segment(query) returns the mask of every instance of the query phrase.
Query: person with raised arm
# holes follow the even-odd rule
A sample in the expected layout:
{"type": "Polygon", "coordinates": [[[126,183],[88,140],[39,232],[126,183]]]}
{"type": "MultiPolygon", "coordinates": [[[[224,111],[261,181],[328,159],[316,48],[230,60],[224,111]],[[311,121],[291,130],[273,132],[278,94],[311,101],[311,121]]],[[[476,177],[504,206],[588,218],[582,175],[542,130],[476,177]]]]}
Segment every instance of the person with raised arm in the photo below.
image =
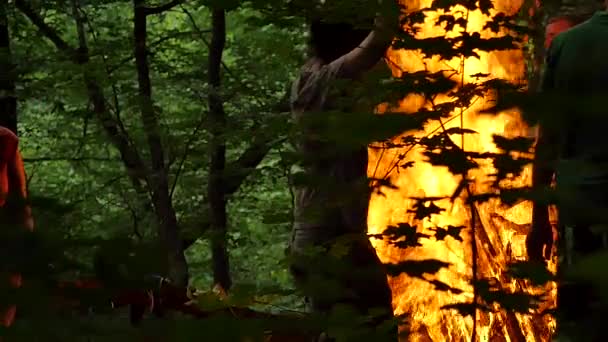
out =
{"type": "MultiPolygon", "coordinates": [[[[392,297],[383,266],[367,236],[367,216],[370,193],[367,175],[368,154],[366,145],[344,148],[322,139],[317,128],[328,120],[328,112],[339,115],[348,120],[349,114],[361,109],[360,99],[352,95],[360,79],[382,61],[395,36],[399,24],[397,11],[392,15],[379,15],[367,24],[367,29],[352,23],[329,21],[321,10],[321,14],[313,19],[310,25],[310,40],[311,56],[302,68],[292,87],[291,108],[295,120],[301,129],[295,146],[301,158],[298,173],[294,173],[294,180],[298,175],[308,180],[299,184],[294,181],[294,221],[291,245],[291,270],[297,285],[304,293],[313,312],[327,314],[338,304],[348,304],[363,314],[367,314],[374,308],[384,309],[385,314],[378,317],[377,322],[393,318],[392,297]],[[348,240],[344,253],[332,253],[336,246],[348,240]],[[308,253],[314,249],[318,253],[308,253]]],[[[373,107],[365,109],[372,115],[373,107]]],[[[395,341],[398,336],[394,330],[395,341]]]]}
{"type": "MultiPolygon", "coordinates": [[[[567,271],[582,257],[588,256],[606,247],[606,230],[598,227],[607,225],[606,214],[608,207],[608,142],[605,137],[608,130],[608,108],[606,104],[608,92],[608,0],[604,5],[606,9],[595,13],[590,19],[560,33],[554,37],[547,52],[545,72],[540,92],[547,98],[546,107],[550,115],[545,115],[540,118],[535,160],[533,167],[533,186],[538,187],[550,187],[554,178],[559,216],[560,258],[560,271],[567,271]]],[[[558,292],[558,308],[566,321],[574,322],[577,330],[595,333],[593,327],[582,328],[594,321],[591,316],[603,321],[607,309],[597,313],[597,293],[588,282],[560,282],[558,292]]],[[[547,205],[535,202],[533,209],[532,227],[526,241],[528,256],[533,261],[544,262],[551,258],[554,238],[547,205]]],[[[606,334],[602,333],[584,339],[591,341],[606,341],[606,334]]]]}

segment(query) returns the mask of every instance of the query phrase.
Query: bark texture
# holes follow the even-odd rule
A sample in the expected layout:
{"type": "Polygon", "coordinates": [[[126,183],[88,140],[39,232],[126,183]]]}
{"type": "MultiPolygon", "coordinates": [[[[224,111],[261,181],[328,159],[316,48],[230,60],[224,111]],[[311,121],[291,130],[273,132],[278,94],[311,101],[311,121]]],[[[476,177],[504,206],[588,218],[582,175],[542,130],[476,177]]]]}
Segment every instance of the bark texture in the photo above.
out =
{"type": "Polygon", "coordinates": [[[226,32],[225,11],[221,9],[212,9],[212,34],[208,62],[209,92],[208,98],[209,106],[209,129],[211,134],[210,143],[209,177],[207,193],[209,202],[209,213],[211,233],[212,257],[214,284],[225,290],[229,289],[232,283],[230,275],[229,262],[227,247],[227,231],[226,188],[224,178],[226,163],[226,119],[221,92],[221,64],[226,38],[226,32]]]}
{"type": "Polygon", "coordinates": [[[177,219],[170,195],[168,176],[168,166],[165,162],[165,155],[161,138],[160,126],[154,108],[152,98],[152,91],[147,54],[147,15],[143,0],[134,0],[134,52],[138,78],[140,113],[146,136],[151,160],[151,171],[148,178],[148,185],[151,191],[152,201],[157,219],[159,237],[167,255],[168,272],[171,279],[179,286],[184,286],[188,284],[188,267],[181,241],[177,219]]]}

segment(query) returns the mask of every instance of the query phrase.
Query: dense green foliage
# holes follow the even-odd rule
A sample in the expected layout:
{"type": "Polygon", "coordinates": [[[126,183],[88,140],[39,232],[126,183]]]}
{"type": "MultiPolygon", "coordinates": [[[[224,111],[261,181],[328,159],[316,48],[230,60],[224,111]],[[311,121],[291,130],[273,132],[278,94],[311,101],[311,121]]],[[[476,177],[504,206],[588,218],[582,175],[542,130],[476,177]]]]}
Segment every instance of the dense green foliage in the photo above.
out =
{"type": "MultiPolygon", "coordinates": [[[[39,218],[39,230],[64,229],[67,237],[97,237],[136,236],[145,239],[153,234],[151,213],[141,208],[118,155],[88,110],[88,99],[78,67],[72,64],[29,24],[21,14],[14,12],[15,25],[12,48],[19,73],[20,122],[21,144],[30,179],[29,187],[33,197],[38,195],[55,199],[71,207],[61,218],[61,224],[45,227],[45,219],[39,218]]],[[[204,204],[207,160],[205,120],[206,116],[206,64],[210,20],[206,6],[184,6],[150,19],[150,60],[155,104],[162,120],[163,135],[175,187],[173,198],[183,230],[199,230],[198,222],[206,209],[204,204]]],[[[273,118],[288,121],[288,114],[271,112],[283,96],[304,55],[301,24],[285,29],[272,24],[258,26],[256,21],[262,14],[249,8],[244,8],[228,16],[229,35],[224,60],[224,79],[227,111],[230,121],[229,158],[235,159],[273,118]]],[[[231,200],[231,247],[235,247],[235,276],[244,281],[263,278],[286,282],[285,274],[259,270],[259,250],[272,254],[275,261],[282,253],[282,241],[287,240],[288,226],[268,226],[263,219],[270,209],[288,212],[290,199],[287,191],[284,167],[280,164],[278,152],[272,152],[254,172],[243,187],[231,200]]],[[[115,115],[120,115],[142,155],[146,155],[144,139],[134,104],[136,96],[136,77],[132,55],[131,4],[122,2],[85,7],[94,66],[104,83],[115,115]]],[[[44,12],[45,20],[59,31],[67,42],[76,43],[75,26],[67,3],[44,12]]],[[[189,250],[191,261],[199,271],[192,271],[196,286],[209,287],[208,250],[202,242],[189,250]]]]}

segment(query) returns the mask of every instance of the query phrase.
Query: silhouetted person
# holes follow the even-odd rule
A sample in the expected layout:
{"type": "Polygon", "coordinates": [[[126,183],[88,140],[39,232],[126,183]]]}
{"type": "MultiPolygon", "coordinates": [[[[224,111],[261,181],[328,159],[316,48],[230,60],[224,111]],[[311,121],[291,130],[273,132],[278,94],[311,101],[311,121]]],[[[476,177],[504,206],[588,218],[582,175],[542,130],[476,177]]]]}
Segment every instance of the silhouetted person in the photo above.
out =
{"type": "MultiPolygon", "coordinates": [[[[33,231],[34,227],[34,222],[30,207],[24,202],[27,196],[26,183],[26,179],[22,160],[18,148],[18,144],[19,140],[15,134],[7,128],[0,126],[0,206],[1,210],[0,221],[4,229],[15,227],[33,231]]],[[[8,327],[12,325],[14,321],[16,313],[16,305],[4,303],[0,304],[1,325],[8,327]]],[[[4,282],[8,281],[10,287],[17,288],[21,287],[22,279],[21,275],[10,269],[4,269],[0,273],[4,279],[0,280],[4,282]]],[[[8,265],[15,260],[4,260],[8,265]]]]}
{"type": "MultiPolygon", "coordinates": [[[[541,90],[548,96],[547,109],[551,104],[552,116],[541,118],[533,176],[535,185],[549,186],[554,175],[556,180],[561,238],[564,243],[564,269],[577,256],[593,253],[602,247],[602,236],[594,234],[591,229],[595,224],[605,223],[608,206],[608,142],[605,137],[608,132],[608,107],[605,102],[608,97],[608,12],[600,11],[587,21],[557,35],[553,40],[547,53],[546,69],[541,90]]],[[[591,313],[595,301],[588,285],[578,282],[574,284],[561,284],[558,301],[561,314],[567,315],[569,320],[579,319],[583,322],[592,322],[584,316],[591,313]]],[[[547,206],[536,204],[533,211],[533,226],[527,240],[528,254],[532,260],[542,261],[548,257],[553,241],[547,206]]],[[[595,336],[588,340],[606,340],[595,336]]],[[[580,324],[579,331],[587,330],[580,324]]]]}
{"type": "MultiPolygon", "coordinates": [[[[367,215],[370,192],[367,177],[367,146],[363,144],[349,148],[340,148],[319,135],[330,111],[341,119],[348,119],[349,113],[353,113],[359,99],[353,96],[353,88],[361,77],[381,61],[392,41],[398,21],[377,18],[372,29],[362,29],[352,24],[331,22],[318,19],[313,21],[310,28],[310,44],[312,55],[303,67],[292,88],[291,101],[292,112],[302,131],[296,147],[302,158],[299,174],[304,176],[305,181],[294,186],[295,202],[293,236],[290,248],[293,257],[292,272],[299,287],[306,295],[312,310],[318,313],[329,313],[337,303],[350,305],[361,314],[368,313],[371,308],[382,308],[387,313],[376,321],[392,318],[392,297],[383,268],[367,236],[367,215]],[[348,246],[340,252],[340,248],[330,250],[341,242],[348,246]]],[[[373,107],[365,109],[372,115],[373,107]]]]}

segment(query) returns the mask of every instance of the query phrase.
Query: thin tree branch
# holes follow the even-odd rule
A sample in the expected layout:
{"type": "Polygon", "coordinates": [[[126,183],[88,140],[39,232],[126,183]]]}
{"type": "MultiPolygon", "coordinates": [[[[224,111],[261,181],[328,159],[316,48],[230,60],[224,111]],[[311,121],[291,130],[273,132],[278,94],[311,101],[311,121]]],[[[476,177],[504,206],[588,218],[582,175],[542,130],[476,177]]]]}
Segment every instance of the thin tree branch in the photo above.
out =
{"type": "MultiPolygon", "coordinates": [[[[116,119],[120,126],[120,129],[124,132],[126,130],[121,119],[121,112],[120,103],[118,97],[118,92],[115,80],[113,80],[110,69],[107,55],[101,53],[101,59],[104,65],[108,79],[112,81],[111,83],[114,112],[116,119]]],[[[98,43],[98,35],[96,31],[93,27],[92,21],[89,17],[85,12],[81,10],[80,12],[86,20],[87,24],[90,29],[92,37],[95,43],[98,43]]]]}
{"type": "MultiPolygon", "coordinates": [[[[265,157],[270,150],[278,144],[283,142],[285,139],[277,140],[269,140],[267,144],[252,144],[236,161],[229,163],[226,167],[224,182],[224,194],[226,198],[235,193],[247,178],[251,175],[255,168],[265,157]]],[[[210,228],[210,217],[204,212],[198,219],[198,225],[199,229],[196,231],[188,231],[183,233],[183,244],[184,248],[188,248],[210,228]]],[[[209,205],[207,199],[202,205],[204,206],[209,205]]]]}
{"type": "MultiPolygon", "coordinates": [[[[148,50],[153,47],[156,47],[169,40],[177,38],[181,36],[188,36],[193,35],[198,32],[192,31],[185,31],[181,32],[177,32],[160,38],[148,44],[148,50]]],[[[114,65],[108,68],[108,73],[112,73],[125,65],[134,59],[134,54],[124,58],[114,65]]],[[[210,30],[204,30],[204,32],[210,32],[210,30]]]]}
{"type": "MultiPolygon", "coordinates": [[[[112,116],[107,109],[105,97],[101,88],[89,68],[85,68],[83,74],[89,97],[93,106],[93,110],[114,146],[119,150],[122,159],[135,185],[140,180],[145,180],[147,173],[144,165],[136,149],[131,145],[130,140],[126,132],[120,129],[120,125],[112,116]]],[[[75,64],[81,65],[85,65],[89,63],[89,57],[88,50],[86,46],[86,40],[81,37],[78,39],[85,45],[78,49],[73,48],[57,34],[56,30],[46,24],[42,18],[23,0],[16,0],[17,7],[38,29],[42,34],[54,43],[57,49],[67,54],[75,64]]],[[[82,22],[77,22],[77,25],[82,25],[82,22]]],[[[84,29],[78,31],[84,34],[84,29]]]]}
{"type": "MultiPolygon", "coordinates": [[[[204,44],[210,49],[212,43],[207,40],[203,34],[208,32],[200,28],[196,22],[193,15],[188,11],[185,7],[181,6],[182,10],[188,18],[192,26],[198,34],[199,37],[204,44]]],[[[255,93],[255,89],[254,89],[242,81],[242,79],[231,70],[226,63],[222,60],[220,62],[222,67],[227,74],[234,80],[239,83],[242,87],[248,91],[253,94],[255,93]]],[[[255,100],[260,106],[262,103],[258,98],[254,98],[254,102],[255,100]]]]}
{"type": "Polygon", "coordinates": [[[184,0],[173,0],[165,4],[153,7],[144,7],[143,12],[146,16],[151,15],[160,14],[164,12],[172,9],[172,8],[184,3],[184,0]]]}
{"type": "Polygon", "coordinates": [[[83,162],[87,161],[106,162],[121,162],[121,160],[119,159],[100,157],[31,157],[29,158],[23,158],[24,163],[54,162],[64,162],[62,161],[71,162],[83,162]]]}
{"type": "Polygon", "coordinates": [[[185,145],[186,145],[183,153],[178,164],[178,166],[170,192],[170,197],[172,197],[178,182],[180,176],[183,169],[183,166],[191,150],[191,146],[197,136],[199,132],[202,128],[205,121],[204,119],[201,119],[193,131],[185,145]]]}
{"type": "Polygon", "coordinates": [[[69,45],[64,39],[60,37],[56,30],[44,22],[43,18],[36,13],[32,7],[24,0],[16,0],[15,3],[16,7],[39,29],[43,35],[47,37],[56,47],[57,49],[66,53],[72,58],[76,58],[77,54],[76,49],[69,45]]]}
{"type": "MultiPolygon", "coordinates": [[[[108,58],[105,54],[101,54],[101,56],[108,79],[111,80],[112,97],[114,104],[114,113],[118,127],[125,135],[128,138],[126,134],[126,129],[121,118],[121,110],[116,83],[113,79],[111,70],[108,62],[108,58]]],[[[149,186],[142,186],[141,183],[132,181],[137,196],[138,202],[144,212],[153,212],[153,207],[150,200],[151,192],[149,186]]],[[[93,27],[92,23],[89,17],[88,17],[84,11],[82,14],[86,19],[91,31],[93,39],[97,42],[97,34],[93,27]]],[[[133,220],[134,220],[134,230],[137,236],[141,238],[137,230],[138,223],[137,222],[137,214],[135,209],[131,208],[133,220]]],[[[130,144],[133,145],[133,141],[129,140],[130,144]]]]}
{"type": "Polygon", "coordinates": [[[17,127],[17,99],[15,91],[15,87],[16,74],[11,51],[11,38],[9,33],[8,10],[8,1],[1,1],[0,4],[0,89],[0,125],[10,129],[13,133],[18,134],[17,127]]]}
{"type": "Polygon", "coordinates": [[[226,168],[227,177],[225,177],[225,191],[226,195],[230,195],[236,192],[245,180],[262,161],[273,147],[280,143],[284,142],[287,139],[281,139],[271,138],[268,136],[262,136],[254,141],[239,157],[238,159],[228,164],[226,168]]]}

